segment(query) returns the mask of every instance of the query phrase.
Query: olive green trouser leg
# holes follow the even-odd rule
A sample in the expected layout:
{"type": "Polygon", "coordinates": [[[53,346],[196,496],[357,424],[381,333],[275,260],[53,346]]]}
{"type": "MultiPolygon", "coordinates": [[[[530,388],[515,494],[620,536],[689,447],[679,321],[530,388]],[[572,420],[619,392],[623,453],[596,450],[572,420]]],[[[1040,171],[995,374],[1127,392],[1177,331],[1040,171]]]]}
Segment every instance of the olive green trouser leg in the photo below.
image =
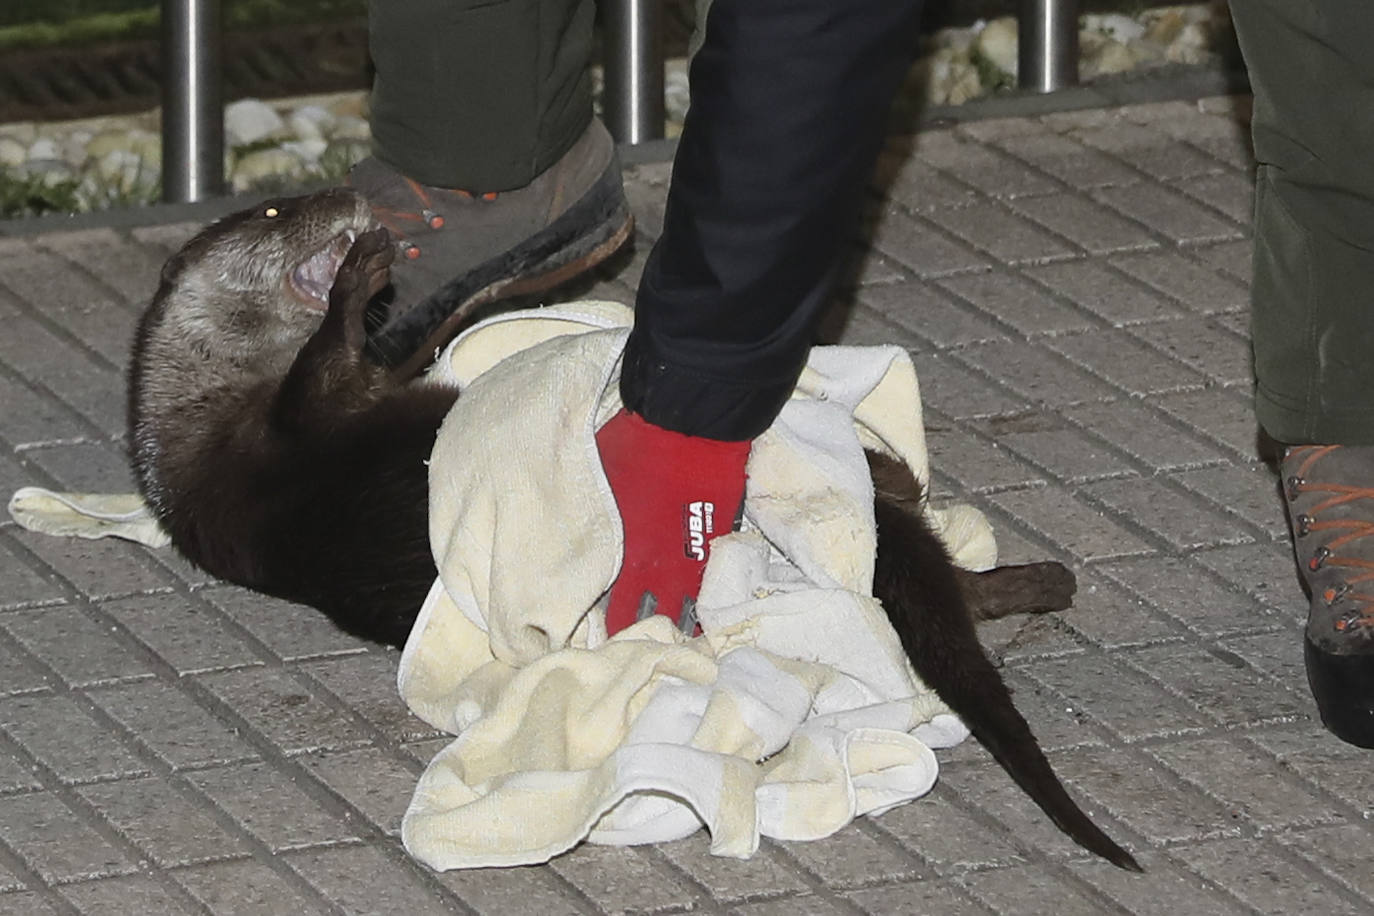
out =
{"type": "Polygon", "coordinates": [[[1252,303],[1252,336],[1257,384],[1256,409],[1260,425],[1279,442],[1374,445],[1374,11],[1366,0],[1232,0],[1231,10],[1254,89],[1253,137],[1258,165],[1252,303]]]}
{"type": "Polygon", "coordinates": [[[484,192],[519,189],[555,162],[580,137],[592,118],[590,64],[594,0],[369,0],[369,44],[375,70],[371,109],[374,155],[407,176],[428,185],[484,192]]]}

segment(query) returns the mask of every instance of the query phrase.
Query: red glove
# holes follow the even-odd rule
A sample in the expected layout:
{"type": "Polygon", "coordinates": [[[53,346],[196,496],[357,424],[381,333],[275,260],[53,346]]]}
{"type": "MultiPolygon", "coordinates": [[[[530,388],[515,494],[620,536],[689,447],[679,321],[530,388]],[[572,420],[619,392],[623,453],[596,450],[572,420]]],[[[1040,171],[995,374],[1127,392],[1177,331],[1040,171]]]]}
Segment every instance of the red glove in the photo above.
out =
{"type": "Polygon", "coordinates": [[[712,538],[732,530],[743,500],[750,441],[728,442],[689,436],[655,426],[624,409],[602,427],[595,439],[624,526],[624,555],[621,570],[613,585],[605,623],[610,635],[655,612],[669,616],[690,635],[695,629],[694,607],[712,538]]]}

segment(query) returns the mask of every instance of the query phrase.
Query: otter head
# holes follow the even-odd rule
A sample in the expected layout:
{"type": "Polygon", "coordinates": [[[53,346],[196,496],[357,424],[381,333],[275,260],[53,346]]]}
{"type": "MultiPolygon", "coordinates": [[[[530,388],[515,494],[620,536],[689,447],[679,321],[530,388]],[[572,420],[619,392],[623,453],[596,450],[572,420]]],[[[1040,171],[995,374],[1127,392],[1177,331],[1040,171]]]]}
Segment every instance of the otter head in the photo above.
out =
{"type": "Polygon", "coordinates": [[[273,199],[215,222],[191,240],[164,266],[161,286],[148,317],[181,347],[210,347],[219,358],[251,364],[268,357],[275,365],[283,354],[294,354],[320,323],[337,269],[357,234],[376,225],[366,201],[353,190],[338,188],[300,197],[273,199]]]}

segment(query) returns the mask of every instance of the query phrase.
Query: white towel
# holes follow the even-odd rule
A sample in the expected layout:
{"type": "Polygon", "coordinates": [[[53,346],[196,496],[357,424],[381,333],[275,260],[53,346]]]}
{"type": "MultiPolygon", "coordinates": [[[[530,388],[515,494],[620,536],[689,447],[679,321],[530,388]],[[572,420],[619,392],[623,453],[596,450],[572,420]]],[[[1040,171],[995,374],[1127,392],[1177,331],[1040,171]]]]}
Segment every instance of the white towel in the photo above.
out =
{"type": "MultiPolygon", "coordinates": [[[[606,640],[601,598],[618,573],[623,532],[594,444],[594,431],[620,407],[614,383],[631,313],[613,302],[501,315],[458,338],[435,370],[465,390],[440,432],[431,463],[431,541],[440,572],[402,655],[397,683],[416,715],[458,736],[423,773],[402,825],[403,840],[416,857],[438,869],[540,862],[583,841],[623,844],[666,841],[707,826],[717,855],[748,856],[762,835],[797,840],[828,836],[858,815],[884,810],[928,792],[938,771],[931,748],[956,744],[968,733],[912,672],[871,590],[875,537],[864,444],[898,455],[924,479],[927,467],[915,373],[900,348],[818,348],[778,421],[755,442],[748,467],[744,531],[714,540],[697,611],[705,636],[687,640],[662,617],[645,620],[606,640]]],[[[996,562],[991,532],[977,511],[965,507],[931,516],[960,563],[978,569],[996,562]]]]}

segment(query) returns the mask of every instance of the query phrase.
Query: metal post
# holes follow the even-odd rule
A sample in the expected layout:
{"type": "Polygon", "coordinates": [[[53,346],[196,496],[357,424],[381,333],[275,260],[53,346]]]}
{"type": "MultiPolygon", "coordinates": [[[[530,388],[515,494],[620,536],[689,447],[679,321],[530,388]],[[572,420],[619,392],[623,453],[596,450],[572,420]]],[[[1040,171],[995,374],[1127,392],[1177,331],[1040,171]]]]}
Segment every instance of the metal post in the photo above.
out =
{"type": "Polygon", "coordinates": [[[601,0],[605,29],[603,117],[611,134],[621,143],[635,144],[664,137],[664,80],[661,0],[601,0]]]}
{"type": "Polygon", "coordinates": [[[220,0],[162,0],[162,198],[169,202],[192,202],[224,193],[224,147],[221,54],[222,25],[220,0]]]}
{"type": "Polygon", "coordinates": [[[1042,92],[1048,92],[1078,84],[1078,30],[1079,0],[1020,0],[1018,20],[1018,83],[1021,88],[1042,92]]]}

